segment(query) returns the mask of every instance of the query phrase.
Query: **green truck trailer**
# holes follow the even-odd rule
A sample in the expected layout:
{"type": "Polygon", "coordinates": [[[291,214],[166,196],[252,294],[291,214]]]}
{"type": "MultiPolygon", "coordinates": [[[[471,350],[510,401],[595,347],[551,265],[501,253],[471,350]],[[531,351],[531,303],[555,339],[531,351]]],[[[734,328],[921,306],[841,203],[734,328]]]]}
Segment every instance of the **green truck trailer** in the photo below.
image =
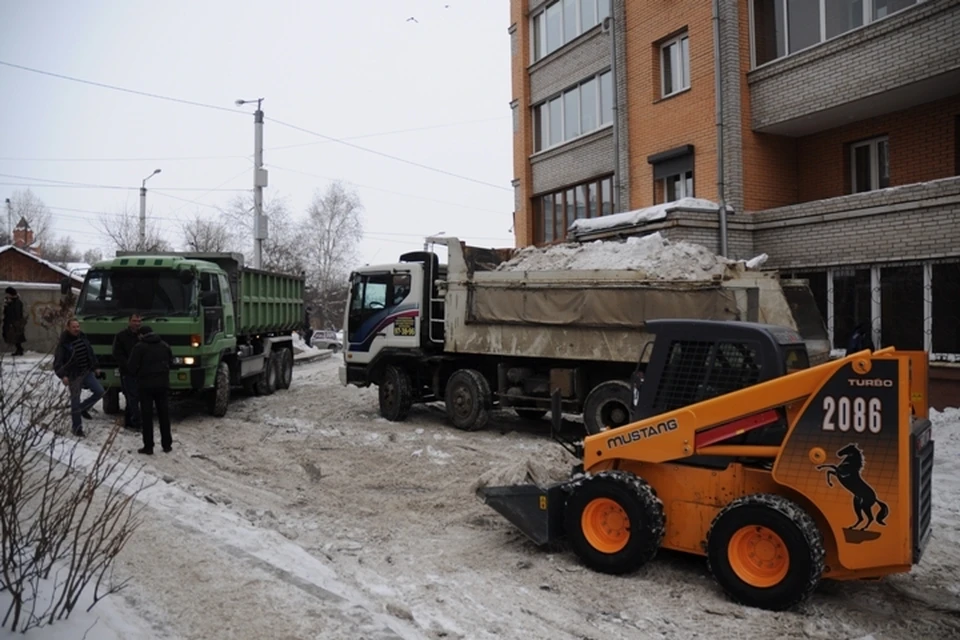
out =
{"type": "Polygon", "coordinates": [[[206,393],[209,412],[216,417],[226,414],[231,388],[240,387],[252,395],[267,395],[290,386],[293,367],[292,332],[302,327],[304,315],[304,278],[245,267],[241,253],[161,253],[139,254],[118,252],[117,257],[95,263],[87,273],[77,301],[76,312],[101,364],[101,381],[107,393],[102,403],[106,414],[119,413],[120,374],[112,354],[113,337],[127,325],[129,316],[135,312],[170,345],[175,360],[170,372],[171,393],[177,395],[206,393]]]}

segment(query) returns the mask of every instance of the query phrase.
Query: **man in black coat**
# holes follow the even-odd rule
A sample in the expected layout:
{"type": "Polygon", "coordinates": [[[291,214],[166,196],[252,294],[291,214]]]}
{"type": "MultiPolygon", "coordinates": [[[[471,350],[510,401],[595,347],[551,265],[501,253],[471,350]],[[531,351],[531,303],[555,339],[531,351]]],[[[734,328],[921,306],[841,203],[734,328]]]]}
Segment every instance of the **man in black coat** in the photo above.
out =
{"type": "Polygon", "coordinates": [[[134,314],[129,317],[128,327],[117,333],[113,342],[112,352],[120,373],[121,386],[125,399],[125,427],[134,430],[140,430],[140,414],[138,388],[136,379],[129,369],[129,361],[133,348],[139,343],[139,330],[141,326],[141,318],[138,314],[134,314]]]}
{"type": "Polygon", "coordinates": [[[56,374],[70,390],[72,428],[73,433],[79,437],[84,437],[81,418],[90,419],[89,409],[104,396],[104,390],[98,379],[98,361],[91,344],[80,328],[79,320],[72,319],[67,323],[65,331],[61,335],[56,348],[53,367],[56,374]],[[84,387],[94,393],[81,403],[80,397],[84,387]]]}
{"type": "Polygon", "coordinates": [[[132,350],[128,365],[129,372],[137,379],[140,404],[143,447],[138,449],[138,453],[152,455],[154,447],[153,428],[153,411],[155,405],[159,423],[161,445],[164,452],[170,452],[172,448],[172,438],[169,415],[169,373],[173,358],[171,348],[148,326],[141,326],[139,330],[139,341],[132,350]]]}
{"type": "Polygon", "coordinates": [[[5,342],[15,347],[14,356],[24,355],[23,344],[25,340],[25,320],[23,304],[15,288],[8,286],[5,290],[5,295],[2,324],[2,336],[5,342]]]}

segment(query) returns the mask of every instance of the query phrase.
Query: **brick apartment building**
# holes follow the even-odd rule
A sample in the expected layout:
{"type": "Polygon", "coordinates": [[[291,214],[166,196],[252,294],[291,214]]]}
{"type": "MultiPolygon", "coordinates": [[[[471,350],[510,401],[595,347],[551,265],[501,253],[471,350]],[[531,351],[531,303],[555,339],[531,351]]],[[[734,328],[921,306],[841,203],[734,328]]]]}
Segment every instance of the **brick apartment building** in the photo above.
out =
{"type": "Polygon", "coordinates": [[[809,278],[835,347],[842,348],[857,322],[872,322],[875,344],[927,350],[932,354],[931,391],[940,403],[960,404],[960,156],[960,0],[510,0],[514,133],[515,236],[519,247],[563,240],[570,222],[695,196],[722,204],[714,210],[675,209],[656,222],[594,233],[592,237],[660,232],[669,238],[694,241],[736,259],[769,253],[768,266],[788,276],[809,278]]]}

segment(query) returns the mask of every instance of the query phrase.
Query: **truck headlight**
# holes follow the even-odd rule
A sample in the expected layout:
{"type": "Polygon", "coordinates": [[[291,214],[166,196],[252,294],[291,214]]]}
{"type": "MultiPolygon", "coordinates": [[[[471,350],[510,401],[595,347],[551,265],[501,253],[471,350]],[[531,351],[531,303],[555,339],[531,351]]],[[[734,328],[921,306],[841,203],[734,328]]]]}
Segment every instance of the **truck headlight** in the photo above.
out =
{"type": "Polygon", "coordinates": [[[191,366],[195,364],[195,358],[190,356],[187,356],[182,358],[182,363],[185,365],[191,366]]]}

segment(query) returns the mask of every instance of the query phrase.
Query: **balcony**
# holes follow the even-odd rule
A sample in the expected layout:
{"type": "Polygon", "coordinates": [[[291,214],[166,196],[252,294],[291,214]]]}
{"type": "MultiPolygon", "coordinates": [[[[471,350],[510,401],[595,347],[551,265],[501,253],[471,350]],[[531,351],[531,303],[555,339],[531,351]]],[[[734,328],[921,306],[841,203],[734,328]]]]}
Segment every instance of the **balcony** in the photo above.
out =
{"type": "MultiPolygon", "coordinates": [[[[892,15],[762,65],[747,74],[751,105],[751,124],[754,131],[794,137],[804,136],[865,119],[905,109],[960,93],[960,4],[953,0],[926,0],[892,15]]],[[[772,31],[764,43],[783,50],[782,33],[798,31],[790,24],[788,29],[772,31]]],[[[824,20],[820,28],[829,34],[830,26],[824,20]]],[[[754,25],[762,21],[754,11],[754,25]]],[[[758,48],[761,38],[753,37],[758,48]]]]}

